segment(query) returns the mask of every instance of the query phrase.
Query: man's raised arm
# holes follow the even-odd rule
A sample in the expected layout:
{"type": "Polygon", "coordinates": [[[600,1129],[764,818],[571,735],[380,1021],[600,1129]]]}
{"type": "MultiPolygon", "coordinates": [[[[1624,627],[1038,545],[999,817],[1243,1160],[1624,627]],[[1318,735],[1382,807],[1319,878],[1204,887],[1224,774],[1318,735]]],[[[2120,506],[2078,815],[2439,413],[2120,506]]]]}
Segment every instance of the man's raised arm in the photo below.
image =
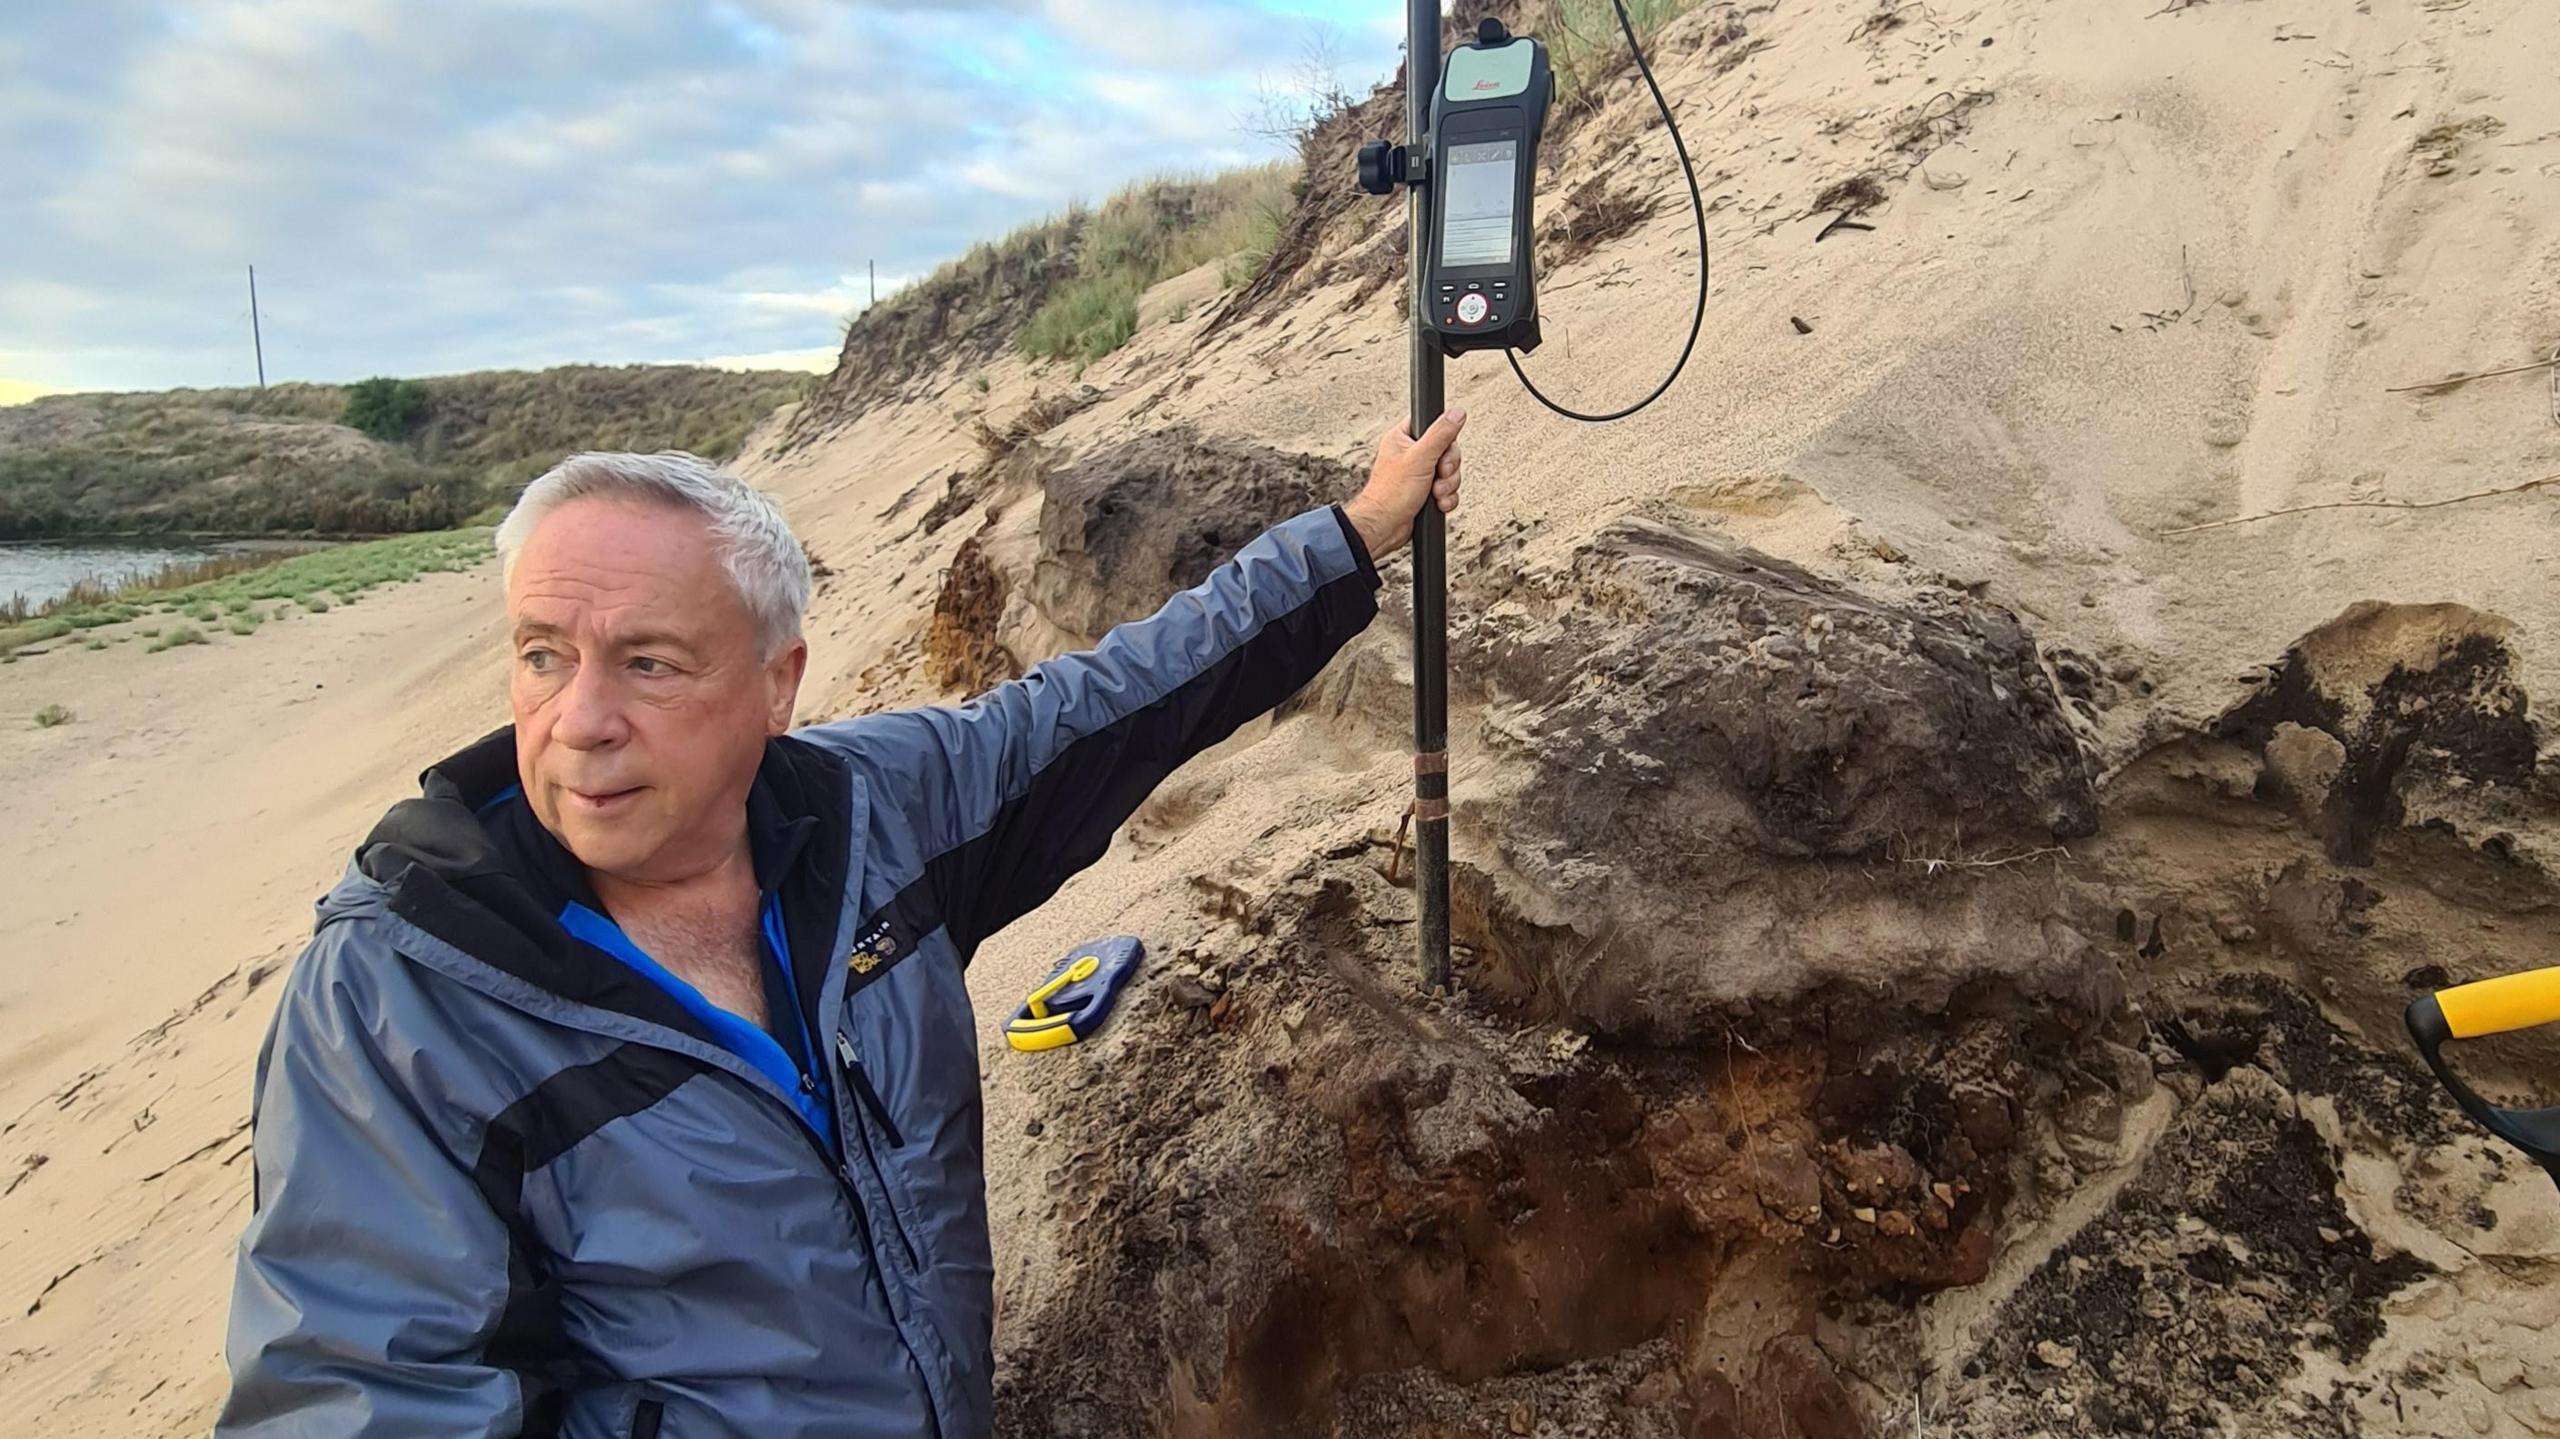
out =
{"type": "Polygon", "coordinates": [[[804,738],[848,752],[867,767],[873,804],[895,806],[926,846],[924,878],[954,945],[965,959],[984,939],[1039,903],[1106,850],[1113,834],[1167,774],[1301,689],[1375,616],[1376,560],[1401,544],[1423,502],[1454,508],[1459,480],[1455,439],[1464,417],[1452,414],[1416,443],[1400,431],[1386,437],[1368,486],[1352,502],[1299,515],[1265,532],[1199,585],[1173,598],[1156,615],[1115,628],[1090,650],[1058,657],[964,705],[872,715],[800,732],[804,738]]]}

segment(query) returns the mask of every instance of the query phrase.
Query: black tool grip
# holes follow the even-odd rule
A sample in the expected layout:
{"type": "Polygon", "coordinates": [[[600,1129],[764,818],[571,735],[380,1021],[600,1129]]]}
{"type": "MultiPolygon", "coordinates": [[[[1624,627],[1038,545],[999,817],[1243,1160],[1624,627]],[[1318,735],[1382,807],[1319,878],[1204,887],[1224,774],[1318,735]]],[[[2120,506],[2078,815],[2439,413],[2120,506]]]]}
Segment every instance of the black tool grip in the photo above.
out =
{"type": "Polygon", "coordinates": [[[2448,1017],[2442,997],[2431,993],[2412,1002],[2405,1012],[2405,1022],[2425,1062],[2456,1103],[2477,1123],[2534,1159],[2560,1186],[2560,1108],[2514,1109],[2491,1104],[2454,1074],[2441,1052],[2447,1041],[2503,1031],[2467,1024],[2458,1028],[2448,1017]]]}

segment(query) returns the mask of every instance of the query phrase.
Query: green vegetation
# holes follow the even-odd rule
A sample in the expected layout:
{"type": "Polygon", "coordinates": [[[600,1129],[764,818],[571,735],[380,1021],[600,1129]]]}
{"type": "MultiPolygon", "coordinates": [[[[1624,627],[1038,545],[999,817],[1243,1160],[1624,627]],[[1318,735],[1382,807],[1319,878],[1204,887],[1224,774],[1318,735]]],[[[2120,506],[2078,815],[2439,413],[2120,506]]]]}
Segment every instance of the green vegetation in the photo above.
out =
{"type": "Polygon", "coordinates": [[[1212,262],[1223,262],[1222,283],[1232,286],[1257,271],[1276,241],[1292,200],[1294,165],[1274,164],[1234,171],[1204,180],[1153,180],[1122,191],[1089,215],[1079,211],[1047,224],[1069,230],[1077,253],[1075,275],[1054,287],[1017,340],[1021,350],[1036,358],[1090,363],[1120,348],[1136,333],[1138,297],[1152,284],[1212,262]]]}
{"type": "Polygon", "coordinates": [[[395,441],[408,439],[427,415],[429,404],[429,393],[422,381],[376,377],[349,386],[340,423],[380,440],[395,441]]]}
{"type": "Polygon", "coordinates": [[[145,614],[134,598],[195,622],[167,630],[143,629],[141,634],[155,638],[152,651],[206,640],[195,626],[220,624],[235,634],[249,635],[270,617],[282,617],[295,605],[318,614],[383,585],[408,582],[426,573],[467,569],[491,554],[491,530],[478,527],[405,536],[309,551],[169,590],[126,589],[94,602],[0,625],[0,655],[9,655],[21,647],[145,614]],[[278,602],[267,612],[257,607],[268,600],[278,602]]]}
{"type": "Polygon", "coordinates": [[[70,723],[74,718],[73,711],[58,703],[45,705],[34,713],[34,724],[40,728],[51,728],[70,723]]]}
{"type": "MultiPolygon", "coordinates": [[[[1539,35],[1548,45],[1557,105],[1567,107],[1633,66],[1612,0],[1552,0],[1556,21],[1552,28],[1540,27],[1539,35]]],[[[1696,7],[1701,0],[1623,0],[1630,21],[1650,52],[1652,38],[1667,22],[1696,7]]]]}
{"type": "Polygon", "coordinates": [[[1230,288],[1260,272],[1297,200],[1299,166],[1283,162],[1198,180],[1160,180],[1143,183],[1095,209],[1080,206],[983,244],[849,319],[838,366],[797,411],[777,450],[785,454],[887,397],[918,394],[934,375],[970,372],[1013,351],[1084,360],[1123,340],[1135,329],[1134,296],[1158,280],[1222,259],[1222,279],[1230,288]]]}
{"type": "Polygon", "coordinates": [[[52,396],[0,409],[0,539],[147,533],[373,534],[447,529],[507,503],[524,482],[575,450],[687,450],[718,461],[734,457],[755,424],[805,392],[812,376],[779,372],[733,372],[686,366],[626,366],[481,373],[424,380],[371,380],[357,386],[286,384],[264,389],[52,396]]]}
{"type": "Polygon", "coordinates": [[[1136,333],[1137,301],[1144,285],[1137,276],[1126,273],[1079,276],[1056,294],[1037,313],[1019,341],[1023,351],[1037,358],[1089,362],[1102,358],[1126,343],[1136,333]]]}

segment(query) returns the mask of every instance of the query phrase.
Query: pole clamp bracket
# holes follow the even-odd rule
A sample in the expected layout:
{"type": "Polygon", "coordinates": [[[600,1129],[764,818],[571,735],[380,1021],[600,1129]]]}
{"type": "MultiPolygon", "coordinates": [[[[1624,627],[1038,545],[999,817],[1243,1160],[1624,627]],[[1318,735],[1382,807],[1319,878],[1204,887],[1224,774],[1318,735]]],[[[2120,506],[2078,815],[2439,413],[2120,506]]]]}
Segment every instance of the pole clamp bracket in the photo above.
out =
{"type": "Polygon", "coordinates": [[[1429,166],[1427,152],[1417,153],[1406,146],[1393,144],[1384,140],[1370,140],[1361,146],[1357,159],[1359,187],[1365,192],[1379,196],[1390,195],[1399,185],[1418,186],[1427,183],[1429,166]]]}

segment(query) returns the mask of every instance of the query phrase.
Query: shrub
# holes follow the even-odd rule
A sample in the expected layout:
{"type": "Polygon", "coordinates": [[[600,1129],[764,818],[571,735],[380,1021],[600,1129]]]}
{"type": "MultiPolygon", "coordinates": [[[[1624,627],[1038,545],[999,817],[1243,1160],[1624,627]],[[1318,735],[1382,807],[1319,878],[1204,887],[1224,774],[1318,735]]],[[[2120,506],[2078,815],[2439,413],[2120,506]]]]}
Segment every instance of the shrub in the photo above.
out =
{"type": "Polygon", "coordinates": [[[1231,290],[1256,278],[1268,263],[1285,229],[1289,216],[1289,200],[1257,201],[1245,215],[1239,231],[1237,248],[1228,254],[1221,266],[1221,284],[1231,290]]]}
{"type": "MultiPolygon", "coordinates": [[[[1561,108],[1579,102],[1633,64],[1611,0],[1557,0],[1550,57],[1553,71],[1555,103],[1561,108]]],[[[1666,23],[1696,6],[1699,0],[1626,0],[1626,10],[1639,36],[1649,41],[1666,23]]]]}
{"type": "Polygon", "coordinates": [[[59,704],[48,704],[34,713],[34,721],[37,727],[44,728],[57,727],[71,722],[74,718],[73,711],[59,704]]]}
{"type": "Polygon", "coordinates": [[[386,442],[407,439],[426,418],[430,394],[420,381],[375,377],[348,386],[341,423],[386,442]]]}
{"type": "Polygon", "coordinates": [[[200,645],[208,642],[203,634],[191,626],[181,625],[172,629],[149,646],[148,652],[156,653],[170,648],[187,645],[200,645]]]}
{"type": "Polygon", "coordinates": [[[1172,237],[1160,278],[1186,272],[1212,261],[1222,261],[1222,281],[1229,283],[1241,264],[1244,279],[1259,271],[1297,205],[1297,166],[1284,162],[1227,172],[1204,183],[1205,192],[1193,225],[1172,237]]]}
{"type": "Polygon", "coordinates": [[[1136,330],[1137,302],[1144,285],[1134,274],[1085,275],[1065,285],[1042,306],[1026,329],[1020,346],[1035,358],[1089,362],[1100,359],[1126,343],[1136,330]]]}

